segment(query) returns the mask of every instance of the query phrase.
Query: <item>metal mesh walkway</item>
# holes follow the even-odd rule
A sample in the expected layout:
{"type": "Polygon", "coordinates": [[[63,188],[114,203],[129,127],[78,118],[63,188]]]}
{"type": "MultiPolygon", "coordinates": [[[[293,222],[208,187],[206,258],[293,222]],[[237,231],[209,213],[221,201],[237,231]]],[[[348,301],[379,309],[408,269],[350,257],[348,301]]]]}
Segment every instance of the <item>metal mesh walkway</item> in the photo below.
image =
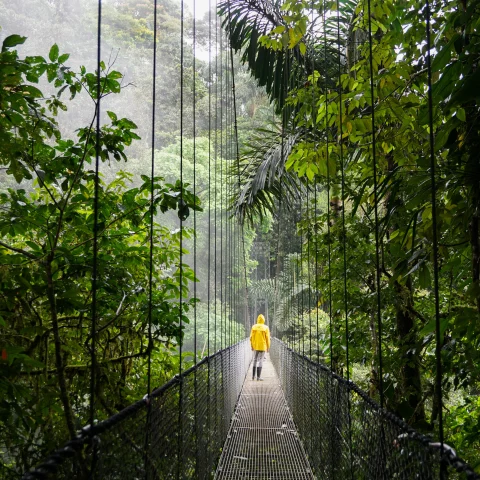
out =
{"type": "Polygon", "coordinates": [[[215,477],[216,480],[245,479],[268,480],[286,479],[299,480],[310,480],[314,479],[305,453],[299,438],[282,390],[279,384],[279,379],[271,362],[267,359],[264,363],[262,374],[263,381],[251,381],[251,369],[245,381],[224,447],[215,477]]]}

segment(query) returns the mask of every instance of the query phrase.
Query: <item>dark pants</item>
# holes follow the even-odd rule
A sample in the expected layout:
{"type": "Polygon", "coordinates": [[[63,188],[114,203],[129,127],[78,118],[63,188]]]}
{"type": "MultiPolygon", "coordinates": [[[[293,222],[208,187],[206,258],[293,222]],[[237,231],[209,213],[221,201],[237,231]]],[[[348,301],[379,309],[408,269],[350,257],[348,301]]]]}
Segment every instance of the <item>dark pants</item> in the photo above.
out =
{"type": "Polygon", "coordinates": [[[255,367],[262,368],[263,364],[263,360],[265,355],[265,351],[260,351],[256,350],[254,351],[253,366],[255,367]]]}

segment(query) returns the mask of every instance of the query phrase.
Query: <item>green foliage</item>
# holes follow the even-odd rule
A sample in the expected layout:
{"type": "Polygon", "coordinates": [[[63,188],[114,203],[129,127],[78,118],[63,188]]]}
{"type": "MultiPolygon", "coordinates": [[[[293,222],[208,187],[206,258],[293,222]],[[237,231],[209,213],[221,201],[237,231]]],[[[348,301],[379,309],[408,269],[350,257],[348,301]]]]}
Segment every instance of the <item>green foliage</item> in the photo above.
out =
{"type": "Polygon", "coordinates": [[[191,312],[190,319],[190,324],[185,328],[184,347],[185,351],[192,353],[196,351],[198,361],[206,356],[237,342],[245,338],[246,334],[244,327],[240,319],[235,319],[233,309],[227,305],[217,301],[210,304],[203,302],[199,302],[196,307],[195,312],[191,312]]]}
{"type": "MultiPolygon", "coordinates": [[[[435,317],[433,228],[437,228],[439,264],[440,342],[443,373],[444,416],[451,436],[446,441],[461,449],[478,469],[478,453],[469,432],[475,430],[478,405],[471,395],[480,385],[479,353],[480,329],[480,255],[478,150],[480,146],[480,119],[477,63],[480,44],[476,32],[480,19],[476,3],[441,2],[432,4],[432,127],[431,131],[425,21],[424,3],[412,1],[405,5],[394,1],[341,2],[339,12],[333,4],[313,4],[314,13],[304,29],[301,6],[292,16],[290,4],[266,18],[269,28],[258,21],[258,15],[248,17],[239,10],[232,9],[232,21],[227,29],[234,47],[241,37],[252,73],[257,77],[256,64],[266,56],[278,59],[295,51],[297,40],[285,37],[290,27],[304,33],[301,40],[307,47],[303,55],[291,60],[290,69],[296,77],[286,96],[282,122],[287,133],[299,135],[284,161],[286,170],[307,184],[313,183],[329,190],[329,208],[315,209],[307,205],[298,229],[315,247],[315,290],[321,292],[332,322],[333,367],[341,372],[345,365],[345,346],[350,344],[350,362],[370,366],[370,394],[379,395],[379,348],[383,353],[383,388],[387,406],[420,429],[433,430],[438,426],[439,402],[435,384],[435,317]],[[432,202],[430,132],[434,137],[433,152],[436,185],[435,206],[432,202]],[[382,343],[378,342],[377,274],[380,287],[382,343]],[[263,34],[262,46],[253,43],[263,34]],[[344,324],[349,319],[348,339],[344,324]]],[[[247,207],[256,211],[267,205],[280,205],[278,192],[268,191],[266,181],[247,207]]],[[[283,80],[271,77],[269,89],[287,89],[283,80]]],[[[252,161],[252,170],[245,179],[260,174],[262,163],[252,161]]],[[[306,255],[303,245],[303,271],[313,255],[306,255]]],[[[249,191],[245,188],[236,193],[236,203],[249,191]]],[[[260,147],[255,154],[267,158],[260,147]]]]}
{"type": "Polygon", "coordinates": [[[468,395],[464,400],[463,404],[452,406],[452,414],[447,417],[448,421],[447,428],[456,446],[458,455],[464,458],[471,458],[476,459],[476,463],[472,463],[473,468],[478,469],[480,461],[476,454],[480,445],[479,444],[478,432],[480,428],[480,400],[478,395],[468,395]]]}
{"type": "MultiPolygon", "coordinates": [[[[94,113],[97,73],[77,66],[77,62],[91,62],[95,48],[96,0],[81,2],[40,0],[34,4],[0,2],[4,31],[35,37],[36,50],[46,55],[21,57],[21,52],[32,53],[23,36],[15,35],[8,39],[1,69],[0,162],[1,225],[0,282],[6,282],[0,298],[1,348],[8,360],[1,360],[0,449],[7,478],[29,468],[86,423],[89,398],[91,305],[93,214],[97,144],[94,113]],[[54,307],[45,291],[51,276],[54,307]],[[54,322],[58,322],[58,343],[54,334],[54,322]]],[[[203,278],[193,295],[207,299],[207,291],[226,302],[220,279],[206,281],[209,267],[225,272],[231,267],[221,246],[232,239],[206,221],[226,222],[224,194],[226,166],[235,153],[215,151],[220,133],[207,130],[226,121],[215,94],[223,95],[221,87],[227,68],[215,56],[215,46],[211,46],[211,67],[197,57],[194,73],[191,39],[191,18],[185,9],[184,51],[183,185],[179,181],[180,24],[180,3],[167,1],[158,2],[157,95],[155,134],[157,177],[154,183],[154,231],[153,310],[148,310],[150,179],[141,175],[149,172],[151,139],[150,134],[153,39],[153,11],[151,1],[123,0],[102,6],[102,51],[110,54],[110,63],[101,65],[102,123],[100,138],[99,226],[98,231],[97,332],[98,382],[96,413],[101,419],[143,396],[146,390],[146,357],[152,348],[152,385],[159,386],[179,370],[178,345],[184,339],[184,360],[188,362],[189,336],[197,316],[201,332],[208,316],[186,288],[195,277],[190,267],[196,263],[196,278],[203,278]],[[208,160],[210,155],[218,174],[216,190],[208,201],[208,160]],[[154,324],[154,346],[147,344],[146,327],[150,313],[154,324]],[[180,234],[183,248],[183,265],[179,265],[180,234]],[[179,215],[185,223],[182,235],[178,229],[179,215]],[[197,251],[195,260],[191,252],[195,238],[197,251]],[[211,263],[201,253],[210,249],[211,263]],[[128,172],[121,171],[128,157],[128,172]],[[199,211],[199,197],[206,212],[199,211]],[[196,224],[197,236],[189,229],[196,224]],[[191,105],[195,94],[195,116],[191,105]],[[126,104],[129,118],[123,118],[126,104]],[[183,315],[180,329],[180,307],[183,315]]],[[[243,68],[236,80],[240,135],[271,114],[266,98],[243,68]]],[[[209,322],[223,325],[216,349],[243,334],[244,315],[233,305],[211,307],[209,322]]],[[[243,249],[237,248],[230,287],[244,291],[243,249]]],[[[197,19],[197,46],[206,44],[208,24],[197,19]]],[[[253,266],[248,257],[254,234],[247,230],[245,244],[248,270],[253,266]]]]}
{"type": "Polygon", "coordinates": [[[276,209],[276,202],[283,200],[288,207],[289,200],[298,196],[306,190],[298,178],[285,170],[285,157],[291,150],[298,136],[287,136],[282,134],[274,124],[271,128],[257,129],[255,133],[243,147],[239,162],[234,162],[230,168],[230,175],[232,183],[239,193],[232,196],[230,208],[243,224],[246,220],[249,225],[254,225],[259,219],[263,219],[268,213],[272,214],[276,209]]]}
{"type": "Polygon", "coordinates": [[[272,46],[272,42],[267,42],[265,36],[273,29],[281,27],[282,18],[276,11],[272,12],[261,2],[245,2],[238,0],[234,2],[221,2],[218,7],[218,13],[224,18],[223,27],[227,29],[230,39],[230,44],[235,51],[242,51],[242,62],[246,63],[260,86],[265,86],[267,93],[271,99],[277,101],[278,111],[283,107],[287,88],[292,87],[297,70],[289,70],[288,65],[294,65],[294,57],[300,54],[300,48],[297,44],[301,38],[301,28],[292,28],[291,40],[294,49],[291,53],[288,49],[274,50],[267,47],[272,46]]]}
{"type": "MultiPolygon", "coordinates": [[[[182,339],[188,311],[196,303],[188,294],[188,286],[195,278],[192,269],[181,263],[181,237],[188,238],[189,230],[173,231],[155,222],[157,213],[175,210],[181,219],[200,209],[199,200],[180,181],[165,183],[162,177],[149,178],[144,175],[134,188],[131,174],[120,171],[108,182],[97,176],[94,169],[97,153],[99,162],[126,160],[125,148],[138,138],[135,122],[107,111],[109,122],[95,132],[96,108],[88,126],[79,128],[75,139],[63,138],[56,122],[57,110],[66,108],[60,97],[67,88],[73,97],[84,91],[91,100],[97,100],[97,74],[88,72],[83,66],[77,73],[62,64],[69,58],[55,45],[51,48],[48,61],[38,56],[21,59],[13,48],[26,39],[14,35],[5,39],[0,56],[1,147],[0,162],[7,174],[23,186],[15,188],[9,181],[0,193],[0,308],[3,356],[0,365],[0,435],[4,470],[16,475],[31,467],[68,436],[72,437],[87,421],[91,348],[97,350],[97,417],[103,418],[145,393],[145,362],[150,351],[155,369],[153,384],[162,384],[176,366],[170,356],[182,339]],[[57,91],[48,99],[28,82],[37,82],[45,75],[57,91]],[[150,319],[153,326],[153,344],[148,344],[147,329],[150,319]],[[150,264],[150,223],[152,219],[154,240],[150,264]],[[96,322],[95,345],[91,336],[92,314],[96,322]],[[92,287],[96,291],[95,314],[92,309],[92,287]],[[148,285],[151,274],[153,285],[151,299],[148,285]],[[95,263],[97,276],[92,278],[95,263]]],[[[122,75],[101,62],[100,97],[120,92],[122,75]]]]}

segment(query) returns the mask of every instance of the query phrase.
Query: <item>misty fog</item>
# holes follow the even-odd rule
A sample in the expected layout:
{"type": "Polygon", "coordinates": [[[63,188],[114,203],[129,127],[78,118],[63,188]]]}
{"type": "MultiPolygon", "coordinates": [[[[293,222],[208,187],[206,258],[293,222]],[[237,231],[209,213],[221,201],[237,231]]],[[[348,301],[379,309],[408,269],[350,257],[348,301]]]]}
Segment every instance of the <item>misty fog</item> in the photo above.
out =
{"type": "MultiPolygon", "coordinates": [[[[182,4],[175,0],[158,1],[155,116],[152,111],[153,91],[153,47],[154,23],[153,0],[107,0],[102,2],[101,23],[101,57],[107,68],[123,74],[121,94],[106,96],[101,103],[101,124],[109,122],[107,110],[134,121],[141,140],[134,141],[125,151],[129,161],[100,163],[100,173],[105,181],[112,181],[119,169],[134,173],[133,184],[139,184],[141,175],[150,177],[152,153],[154,147],[155,173],[172,183],[179,179],[182,169],[182,179],[201,200],[203,212],[190,212],[183,226],[197,231],[184,237],[184,262],[195,268],[197,283],[190,285],[190,293],[204,302],[210,300],[211,308],[199,306],[189,314],[192,322],[186,332],[185,349],[193,350],[193,325],[220,324],[226,329],[226,318],[244,324],[247,313],[244,307],[235,309],[240,318],[231,318],[233,311],[227,300],[228,281],[238,289],[245,276],[239,230],[227,210],[230,188],[228,184],[228,163],[236,158],[231,91],[232,80],[230,58],[220,28],[221,20],[216,15],[211,1],[200,0],[183,2],[184,15],[182,32],[182,4]],[[154,117],[154,137],[152,142],[152,122],[154,117]],[[183,55],[183,72],[180,64],[183,55]]],[[[82,65],[93,74],[97,64],[98,4],[97,0],[0,0],[1,41],[12,33],[27,37],[27,41],[17,48],[20,55],[40,55],[47,58],[52,45],[57,44],[61,54],[70,54],[65,66],[77,72],[82,65]]],[[[67,90],[62,97],[69,110],[58,113],[58,122],[63,136],[73,138],[78,128],[89,125],[95,113],[95,103],[84,91],[69,102],[67,90]]],[[[237,98],[239,114],[247,118],[246,130],[250,128],[255,116],[250,116],[249,102],[256,101],[271,115],[263,94],[245,72],[239,82],[237,98]]],[[[176,214],[157,215],[157,221],[175,231],[181,224],[176,214]]],[[[53,86],[44,80],[38,85],[46,97],[54,92],[53,86]]],[[[205,349],[205,335],[197,334],[197,352],[205,349]]],[[[0,172],[0,189],[15,185],[0,172]]],[[[33,186],[24,180],[20,186],[27,189],[33,186]]],[[[234,330],[244,336],[243,328],[237,325],[234,330]]],[[[219,348],[224,339],[215,343],[213,349],[219,348]]],[[[238,60],[235,56],[235,68],[240,72],[238,60]]]]}

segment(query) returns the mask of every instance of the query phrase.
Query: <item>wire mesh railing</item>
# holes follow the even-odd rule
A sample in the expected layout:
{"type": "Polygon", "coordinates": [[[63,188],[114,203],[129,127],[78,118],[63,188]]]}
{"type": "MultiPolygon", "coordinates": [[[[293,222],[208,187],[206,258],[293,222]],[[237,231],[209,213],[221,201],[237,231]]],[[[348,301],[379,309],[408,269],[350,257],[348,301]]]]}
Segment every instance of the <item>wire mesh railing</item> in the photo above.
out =
{"type": "Polygon", "coordinates": [[[443,454],[440,444],[414,430],[398,417],[382,408],[354,384],[333,373],[325,366],[295,352],[277,339],[272,339],[271,358],[279,376],[288,404],[313,470],[317,478],[332,480],[420,479],[425,480],[450,479],[480,479],[470,466],[460,459],[450,447],[444,445],[443,454]]]}
{"type": "Polygon", "coordinates": [[[77,437],[52,454],[36,469],[24,474],[22,480],[53,479],[109,479],[114,480],[131,479],[161,480],[179,478],[200,479],[204,480],[213,477],[214,473],[251,357],[247,339],[204,359],[196,365],[152,392],[150,398],[138,401],[112,417],[95,425],[92,429],[84,428],[77,437]]]}

